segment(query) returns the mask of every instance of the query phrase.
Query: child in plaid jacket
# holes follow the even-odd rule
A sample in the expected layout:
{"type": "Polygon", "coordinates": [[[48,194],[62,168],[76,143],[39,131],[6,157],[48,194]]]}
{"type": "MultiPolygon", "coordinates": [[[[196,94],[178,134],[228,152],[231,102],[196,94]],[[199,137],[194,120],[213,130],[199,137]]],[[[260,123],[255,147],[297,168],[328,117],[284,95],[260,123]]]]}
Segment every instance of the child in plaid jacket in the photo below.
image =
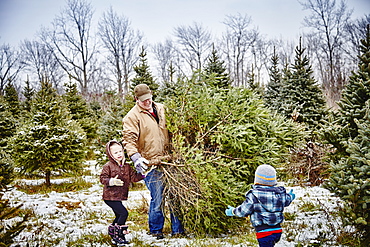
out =
{"type": "Polygon", "coordinates": [[[288,194],[285,188],[280,186],[276,188],[276,170],[271,166],[265,164],[258,167],[255,173],[255,181],[251,190],[246,193],[246,199],[242,204],[235,208],[230,206],[225,210],[226,216],[232,216],[245,217],[250,215],[252,225],[255,229],[258,242],[260,247],[272,247],[280,240],[282,232],[281,224],[284,219],[283,213],[284,207],[288,207],[295,197],[292,190],[288,194]]]}

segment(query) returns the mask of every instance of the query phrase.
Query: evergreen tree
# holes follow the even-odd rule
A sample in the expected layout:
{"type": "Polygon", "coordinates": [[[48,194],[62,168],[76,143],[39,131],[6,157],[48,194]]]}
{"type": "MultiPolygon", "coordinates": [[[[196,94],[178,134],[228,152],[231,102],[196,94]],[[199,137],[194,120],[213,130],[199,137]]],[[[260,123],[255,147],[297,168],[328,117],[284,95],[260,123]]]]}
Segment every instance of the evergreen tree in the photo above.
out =
{"type": "Polygon", "coordinates": [[[344,202],[344,211],[342,215],[344,219],[345,225],[355,225],[359,231],[361,235],[362,242],[367,245],[370,241],[370,211],[368,210],[370,207],[370,197],[369,193],[370,189],[370,100],[368,100],[366,104],[366,113],[362,121],[355,119],[354,120],[358,126],[357,130],[358,134],[355,138],[351,139],[347,142],[347,151],[350,155],[346,158],[342,158],[338,163],[332,165],[332,173],[329,186],[330,190],[340,197],[344,202]]]}
{"type": "Polygon", "coordinates": [[[176,82],[164,82],[159,91],[156,99],[158,102],[162,102],[166,101],[169,98],[179,96],[181,93],[179,89],[181,89],[181,87],[180,83],[181,79],[177,79],[179,80],[176,82]]]}
{"type": "Polygon", "coordinates": [[[156,99],[159,102],[163,102],[168,97],[175,96],[177,93],[177,83],[171,82],[172,81],[168,82],[167,81],[165,82],[164,82],[160,89],[156,99]]]}
{"type": "Polygon", "coordinates": [[[3,199],[4,191],[8,190],[7,189],[7,185],[13,181],[14,177],[14,172],[10,157],[4,152],[0,149],[0,246],[11,246],[14,242],[14,238],[21,233],[22,230],[26,227],[26,223],[29,217],[29,213],[23,216],[19,219],[21,204],[15,207],[11,206],[11,202],[7,199],[3,199]]]}
{"type": "Polygon", "coordinates": [[[247,75],[247,87],[254,92],[260,95],[263,95],[263,88],[260,84],[260,83],[255,80],[256,76],[254,71],[254,67],[253,64],[251,70],[247,75]]]}
{"type": "Polygon", "coordinates": [[[17,91],[16,90],[13,84],[9,82],[6,86],[4,90],[5,96],[4,94],[4,98],[8,103],[10,107],[10,110],[15,118],[16,118],[19,116],[20,110],[20,104],[17,91]]]}
{"type": "Polygon", "coordinates": [[[8,146],[9,138],[14,135],[15,131],[16,124],[16,120],[13,116],[12,111],[11,113],[11,108],[8,103],[4,98],[0,96],[0,150],[3,149],[7,151],[7,152],[11,152],[5,148],[8,146]]]}
{"type": "Polygon", "coordinates": [[[91,143],[93,139],[97,137],[97,128],[96,119],[93,111],[90,107],[86,101],[78,92],[76,83],[70,82],[65,85],[66,89],[66,92],[63,97],[67,104],[73,120],[76,120],[80,125],[84,131],[85,131],[88,143],[91,143]]]}
{"type": "Polygon", "coordinates": [[[23,103],[23,109],[27,112],[29,112],[31,108],[31,101],[35,92],[34,91],[30,84],[30,81],[27,79],[25,82],[26,86],[23,89],[23,95],[25,98],[24,102],[23,103]]]}
{"type": "MultiPolygon", "coordinates": [[[[166,187],[165,192],[168,196],[170,207],[172,198],[179,198],[180,210],[186,229],[197,234],[207,234],[216,235],[224,232],[225,227],[230,230],[239,228],[246,221],[228,218],[224,215],[224,211],[228,204],[242,202],[243,195],[248,189],[253,180],[256,167],[261,164],[266,163],[277,166],[284,162],[289,152],[289,147],[294,145],[305,137],[300,126],[278,115],[272,115],[269,110],[265,108],[259,96],[250,90],[243,88],[231,88],[222,90],[204,85],[195,81],[181,82],[178,90],[183,94],[168,99],[165,103],[168,109],[167,114],[168,129],[171,137],[171,152],[172,162],[179,166],[163,166],[166,187]]],[[[194,80],[200,77],[194,76],[194,80]]]]}
{"type": "Polygon", "coordinates": [[[106,91],[106,95],[110,95],[105,97],[105,101],[107,105],[103,115],[101,116],[98,127],[97,131],[98,135],[98,139],[99,153],[97,160],[102,165],[107,162],[107,157],[105,154],[105,145],[108,141],[113,140],[122,141],[122,131],[123,129],[122,120],[129,110],[134,106],[135,102],[131,100],[127,100],[123,103],[119,96],[114,92],[107,93],[106,91]]]}
{"type": "Polygon", "coordinates": [[[172,61],[170,61],[170,64],[168,69],[169,75],[169,81],[167,82],[172,83],[174,82],[174,78],[176,71],[172,61]]]}
{"type": "Polygon", "coordinates": [[[360,123],[365,115],[366,106],[365,105],[366,101],[370,99],[370,38],[368,33],[366,39],[362,40],[360,48],[361,54],[359,57],[358,71],[353,73],[349,80],[349,82],[342,93],[342,100],[338,103],[339,109],[338,108],[339,113],[337,117],[325,133],[325,138],[337,149],[335,157],[338,159],[342,157],[347,157],[348,153],[346,150],[346,140],[355,138],[358,134],[358,127],[355,121],[359,119],[360,123]]]}
{"type": "Polygon", "coordinates": [[[101,106],[98,100],[94,99],[93,100],[89,102],[90,106],[91,109],[96,117],[97,118],[99,119],[103,113],[102,107],[101,106]]]}
{"type": "Polygon", "coordinates": [[[32,102],[31,112],[30,116],[20,128],[12,139],[12,154],[16,165],[24,172],[41,172],[45,174],[46,185],[50,186],[50,176],[52,171],[76,171],[80,169],[82,164],[82,160],[85,155],[85,133],[77,123],[72,118],[65,103],[52,87],[50,82],[41,81],[41,90],[37,92],[32,102]]]}
{"type": "Polygon", "coordinates": [[[279,68],[279,58],[277,54],[276,53],[275,48],[274,46],[273,55],[271,58],[272,65],[269,69],[269,75],[270,79],[266,87],[266,90],[264,94],[264,99],[267,106],[271,109],[278,111],[280,111],[281,105],[281,101],[280,97],[282,96],[283,88],[284,85],[282,81],[282,74],[279,68]]]}
{"type": "Polygon", "coordinates": [[[320,152],[326,147],[320,145],[320,148],[314,148],[315,144],[311,141],[316,138],[314,130],[319,127],[318,123],[324,117],[325,103],[323,96],[320,89],[316,84],[312,74],[311,66],[309,65],[309,61],[305,55],[300,42],[299,46],[296,49],[295,63],[292,65],[284,64],[282,70],[279,69],[279,60],[275,50],[271,59],[272,65],[269,70],[270,74],[270,78],[264,98],[266,105],[271,109],[284,116],[297,122],[301,122],[305,124],[306,128],[312,131],[312,135],[309,137],[310,141],[303,147],[295,147],[291,152],[288,171],[294,170],[295,173],[303,174],[303,178],[312,185],[316,185],[322,181],[328,168],[328,163],[323,161],[320,152]],[[310,155],[301,155],[305,153],[310,155]]]}
{"type": "Polygon", "coordinates": [[[180,76],[175,82],[174,79],[174,75],[176,71],[173,65],[172,61],[171,60],[169,67],[169,76],[170,80],[169,81],[165,81],[161,86],[160,90],[158,92],[156,100],[159,102],[163,102],[168,98],[172,97],[176,97],[182,93],[178,89],[182,87],[180,86],[182,78],[180,76]]]}
{"type": "Polygon", "coordinates": [[[324,134],[325,139],[335,147],[336,151],[332,157],[332,164],[330,182],[326,185],[330,190],[341,197],[345,203],[345,217],[347,225],[354,225],[359,229],[362,234],[364,246],[370,241],[370,216],[369,212],[370,204],[370,197],[369,195],[370,187],[370,115],[370,31],[368,27],[366,39],[361,40],[361,54],[359,58],[358,71],[353,73],[348,84],[342,94],[342,100],[338,103],[339,109],[339,113],[336,119],[328,125],[324,134]]]}
{"type": "Polygon", "coordinates": [[[20,208],[23,205],[21,204],[15,207],[11,206],[11,202],[8,200],[3,198],[4,193],[0,191],[0,246],[9,247],[14,243],[14,238],[20,234],[26,227],[26,223],[29,217],[29,214],[24,215],[20,221],[18,217],[12,217],[12,216],[20,213],[20,208]],[[11,219],[11,218],[15,219],[11,221],[12,223],[10,224],[4,221],[11,219]]]}
{"type": "Polygon", "coordinates": [[[205,79],[209,82],[210,86],[212,86],[220,88],[226,88],[230,86],[231,82],[229,75],[226,71],[227,71],[227,69],[224,64],[224,61],[221,61],[214,46],[213,44],[213,46],[211,56],[209,57],[206,66],[205,64],[204,73],[205,79]]]}
{"type": "Polygon", "coordinates": [[[135,79],[134,77],[131,82],[132,82],[131,89],[133,90],[136,85],[141,84],[147,84],[152,91],[153,95],[153,100],[157,94],[157,90],[159,86],[155,81],[151,73],[149,66],[147,62],[147,57],[146,59],[147,54],[143,46],[142,49],[139,55],[140,59],[139,64],[133,68],[136,73],[135,79]]]}
{"type": "Polygon", "coordinates": [[[325,101],[322,92],[313,76],[313,72],[308,58],[304,53],[306,49],[302,48],[301,40],[295,50],[295,60],[289,71],[285,73],[286,78],[284,82],[283,91],[283,96],[281,109],[283,109],[283,114],[290,119],[292,117],[295,121],[306,124],[311,129],[316,128],[325,115],[325,101]]]}
{"type": "Polygon", "coordinates": [[[290,92],[288,86],[287,88],[287,83],[290,79],[292,77],[292,73],[290,69],[290,64],[286,63],[283,68],[282,73],[282,77],[281,81],[282,85],[280,91],[280,95],[276,101],[280,102],[278,103],[279,109],[278,107],[278,112],[288,118],[292,118],[295,122],[294,112],[292,113],[291,107],[291,102],[287,100],[289,98],[289,94],[290,92]]]}
{"type": "Polygon", "coordinates": [[[98,136],[103,148],[107,142],[114,139],[121,142],[122,136],[122,120],[128,111],[128,109],[134,106],[134,101],[125,101],[131,105],[127,107],[125,105],[115,93],[112,94],[109,100],[110,102],[109,107],[106,108],[105,112],[102,117],[98,129],[98,136]]]}
{"type": "Polygon", "coordinates": [[[9,154],[5,152],[6,151],[0,149],[0,191],[1,191],[9,184],[14,180],[14,168],[12,165],[12,163],[9,154]]]}

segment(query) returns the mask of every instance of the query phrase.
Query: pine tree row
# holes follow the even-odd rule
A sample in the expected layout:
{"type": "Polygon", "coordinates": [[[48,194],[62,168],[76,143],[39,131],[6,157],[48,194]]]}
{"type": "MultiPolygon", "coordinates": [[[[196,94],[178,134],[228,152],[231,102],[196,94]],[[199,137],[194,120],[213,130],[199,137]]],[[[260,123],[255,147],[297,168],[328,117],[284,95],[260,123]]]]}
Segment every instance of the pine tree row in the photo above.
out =
{"type": "MultiPolygon", "coordinates": [[[[289,169],[289,156],[292,149],[308,141],[326,142],[336,149],[330,156],[330,180],[325,184],[346,203],[347,224],[357,226],[362,238],[368,239],[370,201],[369,197],[370,167],[369,155],[370,73],[370,33],[362,43],[358,72],[354,72],[343,94],[338,110],[331,113],[326,109],[323,94],[313,75],[310,63],[301,44],[296,47],[294,64],[285,65],[279,70],[279,59],[275,53],[272,57],[272,65],[270,69],[270,81],[265,90],[250,75],[249,88],[233,88],[224,66],[214,49],[203,71],[195,71],[192,77],[164,82],[160,88],[152,76],[146,61],[146,52],[142,50],[139,63],[135,68],[136,75],[131,84],[147,83],[156,92],[155,99],[163,102],[168,108],[168,126],[171,136],[173,161],[186,167],[182,169],[169,167],[168,172],[178,181],[168,180],[174,189],[181,183],[191,186],[192,194],[180,194],[195,203],[180,204],[185,226],[191,230],[207,234],[220,234],[226,226],[230,229],[239,227],[241,223],[220,216],[228,203],[237,201],[252,182],[253,172],[259,164],[268,163],[276,167],[289,169]]],[[[81,97],[74,83],[67,83],[64,94],[59,95],[46,79],[41,82],[41,88],[36,91],[27,84],[23,91],[24,100],[20,101],[15,89],[9,84],[4,97],[0,99],[0,119],[1,185],[4,189],[12,181],[14,166],[19,167],[21,172],[43,174],[46,184],[50,184],[53,172],[78,171],[82,168],[84,159],[99,159],[103,158],[102,147],[109,139],[121,140],[121,120],[134,103],[131,95],[122,96],[109,92],[89,103],[81,97]]],[[[177,189],[168,193],[189,193],[177,189]]]]}

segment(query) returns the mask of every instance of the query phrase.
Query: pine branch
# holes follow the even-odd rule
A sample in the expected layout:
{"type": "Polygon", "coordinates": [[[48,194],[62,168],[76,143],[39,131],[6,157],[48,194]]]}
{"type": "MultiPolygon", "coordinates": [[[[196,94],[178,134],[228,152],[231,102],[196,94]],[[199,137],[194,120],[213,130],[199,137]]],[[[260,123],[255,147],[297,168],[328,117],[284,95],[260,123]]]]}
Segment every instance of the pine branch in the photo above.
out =
{"type": "MultiPolygon", "coordinates": [[[[233,160],[243,160],[240,158],[236,158],[231,156],[219,154],[218,155],[223,158],[227,158],[233,160]]],[[[217,152],[205,151],[202,152],[209,154],[216,155],[217,155],[217,152]]]]}
{"type": "Polygon", "coordinates": [[[203,140],[203,138],[209,134],[216,128],[221,124],[224,123],[229,116],[233,114],[231,113],[230,113],[226,116],[220,121],[216,124],[200,137],[198,141],[194,144],[193,148],[197,147],[200,143],[201,140],[203,140]]]}

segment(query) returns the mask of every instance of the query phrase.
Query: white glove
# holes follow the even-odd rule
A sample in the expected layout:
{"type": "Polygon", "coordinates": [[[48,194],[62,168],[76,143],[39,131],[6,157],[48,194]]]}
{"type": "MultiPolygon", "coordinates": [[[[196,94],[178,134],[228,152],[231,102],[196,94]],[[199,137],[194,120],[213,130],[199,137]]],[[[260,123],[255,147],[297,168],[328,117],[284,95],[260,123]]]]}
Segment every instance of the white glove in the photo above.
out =
{"type": "Polygon", "coordinates": [[[144,174],[145,172],[148,168],[149,161],[142,157],[141,157],[140,153],[135,153],[135,154],[131,156],[131,159],[134,163],[135,168],[138,173],[144,174]]]}
{"type": "Polygon", "coordinates": [[[145,172],[148,168],[147,164],[149,164],[149,161],[142,157],[138,159],[134,164],[136,169],[138,173],[144,174],[145,172]]]}
{"type": "Polygon", "coordinates": [[[124,182],[121,180],[117,178],[118,176],[117,174],[116,177],[112,178],[110,178],[109,182],[109,186],[123,186],[124,182]]]}

